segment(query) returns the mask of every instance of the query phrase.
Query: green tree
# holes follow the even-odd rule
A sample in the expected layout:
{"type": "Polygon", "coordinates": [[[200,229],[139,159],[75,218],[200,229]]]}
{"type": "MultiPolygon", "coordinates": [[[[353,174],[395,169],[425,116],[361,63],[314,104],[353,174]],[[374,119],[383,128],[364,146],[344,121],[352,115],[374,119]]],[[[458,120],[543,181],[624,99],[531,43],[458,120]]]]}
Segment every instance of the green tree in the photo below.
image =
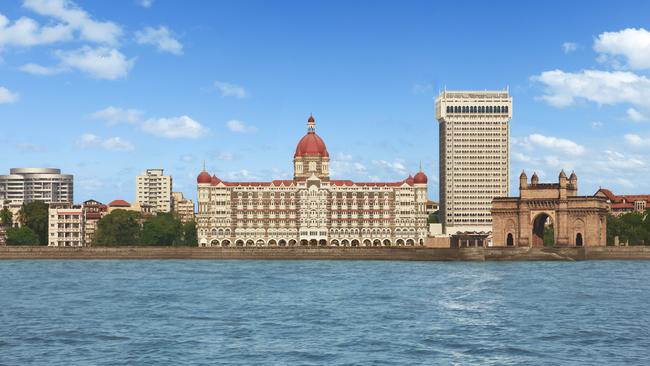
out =
{"type": "Polygon", "coordinates": [[[30,228],[25,226],[18,228],[11,228],[7,229],[7,245],[39,245],[39,238],[37,234],[30,228]]]}
{"type": "Polygon", "coordinates": [[[0,212],[0,226],[9,227],[13,226],[12,223],[13,215],[11,211],[6,207],[4,207],[0,212]]]}
{"type": "Polygon", "coordinates": [[[158,214],[149,218],[144,222],[140,242],[143,245],[153,245],[164,246],[181,245],[183,238],[182,222],[171,213],[158,213],[158,214]]]}
{"type": "Polygon", "coordinates": [[[553,223],[548,223],[550,224],[545,225],[543,238],[544,246],[549,246],[551,247],[555,245],[554,230],[554,228],[553,223]]]}
{"type": "Polygon", "coordinates": [[[100,219],[97,225],[97,229],[94,235],[92,242],[94,246],[119,246],[138,245],[140,236],[140,226],[139,222],[140,216],[140,212],[129,211],[118,209],[100,219]]]}
{"type": "Polygon", "coordinates": [[[41,201],[35,201],[23,205],[19,212],[19,220],[22,226],[29,227],[38,237],[38,243],[41,245],[47,245],[48,223],[48,205],[41,201]]]}
{"type": "Polygon", "coordinates": [[[183,239],[182,244],[185,246],[198,246],[198,241],[196,224],[193,220],[183,224],[183,239]]]}
{"type": "Polygon", "coordinates": [[[440,211],[435,211],[428,216],[427,223],[429,224],[436,223],[440,223],[439,212],[440,211]]]}

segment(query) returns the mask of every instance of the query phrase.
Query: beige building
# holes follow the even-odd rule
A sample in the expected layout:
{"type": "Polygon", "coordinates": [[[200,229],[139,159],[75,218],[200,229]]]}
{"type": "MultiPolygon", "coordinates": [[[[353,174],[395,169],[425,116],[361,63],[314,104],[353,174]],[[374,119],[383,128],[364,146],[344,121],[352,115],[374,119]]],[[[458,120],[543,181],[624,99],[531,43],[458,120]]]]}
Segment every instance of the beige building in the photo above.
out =
{"type": "Polygon", "coordinates": [[[19,207],[24,203],[36,201],[42,201],[46,203],[62,203],[73,204],[73,176],[68,174],[61,174],[61,169],[45,168],[12,168],[9,175],[0,175],[0,202],[9,201],[10,205],[19,207]]]}
{"type": "Polygon", "coordinates": [[[509,125],[512,115],[512,99],[507,91],[444,91],[436,98],[435,107],[436,117],[439,123],[439,175],[440,217],[445,234],[472,232],[488,232],[492,231],[491,206],[492,198],[509,196],[509,125]]]}
{"type": "Polygon", "coordinates": [[[141,175],[137,176],[136,181],[136,203],[147,204],[154,207],[154,212],[171,212],[172,208],[172,176],[165,176],[162,169],[148,169],[141,175]]]}
{"type": "Polygon", "coordinates": [[[427,193],[427,178],[423,171],[396,182],[354,182],[350,180],[329,179],[329,155],[325,143],[315,132],[315,119],[309,117],[307,133],[298,144],[293,158],[294,179],[265,182],[225,182],[203,170],[197,178],[198,201],[197,232],[200,246],[423,246],[428,232],[426,211],[427,193]]]}
{"type": "Polygon", "coordinates": [[[62,205],[51,205],[48,211],[49,215],[48,240],[48,246],[55,246],[78,247],[86,245],[85,234],[85,214],[82,206],[62,205]]]}
{"type": "Polygon", "coordinates": [[[610,208],[610,213],[615,216],[620,216],[627,213],[636,212],[644,213],[650,206],[650,195],[617,195],[613,193],[608,189],[601,188],[593,195],[600,197],[606,198],[610,208]]]}
{"type": "Polygon", "coordinates": [[[92,245],[93,238],[96,231],[98,223],[101,218],[108,213],[108,207],[105,205],[95,200],[88,200],[83,203],[82,207],[84,211],[85,218],[84,229],[85,242],[87,246],[92,245]]]}
{"type": "Polygon", "coordinates": [[[558,183],[541,183],[534,173],[529,184],[526,172],[521,172],[520,179],[519,197],[499,197],[494,199],[492,211],[493,221],[493,246],[500,247],[541,247],[545,245],[562,246],[606,246],[606,238],[607,216],[609,210],[607,198],[598,196],[578,196],[578,177],[574,172],[568,178],[563,170],[558,177],[558,183]],[[545,234],[552,239],[552,243],[545,243],[545,234]]]}
{"type": "Polygon", "coordinates": [[[195,215],[194,204],[192,200],[184,197],[182,192],[172,192],[173,204],[173,210],[182,222],[190,222],[195,220],[195,215]]]}

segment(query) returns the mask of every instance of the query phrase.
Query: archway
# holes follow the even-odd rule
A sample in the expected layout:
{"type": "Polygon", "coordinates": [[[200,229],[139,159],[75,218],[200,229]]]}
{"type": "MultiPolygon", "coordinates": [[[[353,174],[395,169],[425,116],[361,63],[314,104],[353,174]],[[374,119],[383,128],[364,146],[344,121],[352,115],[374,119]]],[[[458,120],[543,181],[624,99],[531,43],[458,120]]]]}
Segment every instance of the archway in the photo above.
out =
{"type": "Polygon", "coordinates": [[[355,247],[359,246],[359,241],[356,239],[354,239],[353,241],[352,239],[351,246],[355,247]]]}
{"type": "Polygon", "coordinates": [[[244,244],[243,240],[237,240],[236,242],[236,246],[240,247],[244,246],[244,244]]]}
{"type": "Polygon", "coordinates": [[[373,242],[373,246],[378,247],[376,246],[381,246],[381,240],[377,239],[376,238],[373,242]]]}
{"type": "Polygon", "coordinates": [[[555,234],[554,230],[553,221],[549,215],[545,213],[541,213],[533,219],[532,232],[532,247],[555,246],[555,234]]]}
{"type": "Polygon", "coordinates": [[[265,244],[264,240],[260,239],[258,241],[257,239],[256,246],[265,246],[265,244]]]}
{"type": "Polygon", "coordinates": [[[318,241],[315,239],[311,239],[309,242],[309,246],[316,246],[318,245],[318,241]]]}
{"type": "Polygon", "coordinates": [[[269,239],[268,246],[276,246],[277,244],[275,240],[274,239],[271,239],[270,241],[269,239]]]}
{"type": "Polygon", "coordinates": [[[230,241],[226,239],[227,240],[223,240],[221,244],[224,247],[230,246],[230,241]]]}
{"type": "Polygon", "coordinates": [[[300,240],[300,245],[303,246],[307,246],[309,244],[308,240],[304,239],[300,240]]]}
{"type": "Polygon", "coordinates": [[[576,246],[583,246],[583,237],[581,233],[577,233],[576,236],[576,246]]]}
{"type": "Polygon", "coordinates": [[[391,241],[389,239],[385,239],[383,243],[385,247],[386,246],[391,246],[391,241]]]}
{"type": "Polygon", "coordinates": [[[253,240],[247,240],[246,242],[246,246],[254,246],[254,244],[253,240]]]}
{"type": "Polygon", "coordinates": [[[339,244],[338,240],[335,239],[331,241],[331,245],[334,246],[339,246],[339,244]]]}
{"type": "Polygon", "coordinates": [[[366,239],[363,241],[363,245],[367,247],[371,246],[371,241],[369,239],[366,239]]]}
{"type": "Polygon", "coordinates": [[[514,246],[514,240],[513,235],[512,233],[508,233],[507,236],[507,246],[514,246]]]}
{"type": "Polygon", "coordinates": [[[278,246],[282,246],[283,247],[287,245],[286,241],[283,239],[282,239],[278,242],[278,246]]]}
{"type": "Polygon", "coordinates": [[[289,239],[288,245],[291,246],[295,246],[297,242],[296,240],[292,239],[290,241],[289,239]]]}
{"type": "Polygon", "coordinates": [[[396,245],[399,246],[404,246],[404,241],[403,239],[399,239],[396,241],[396,245]]]}
{"type": "Polygon", "coordinates": [[[325,246],[327,245],[327,241],[325,239],[321,239],[319,242],[319,246],[325,246]]]}
{"type": "Polygon", "coordinates": [[[219,246],[219,244],[220,244],[218,240],[212,240],[210,245],[213,246],[219,246]]]}
{"type": "Polygon", "coordinates": [[[349,246],[349,241],[347,239],[344,239],[341,241],[341,245],[345,247],[349,246]]]}
{"type": "Polygon", "coordinates": [[[414,240],[412,239],[408,239],[406,243],[406,245],[410,246],[414,246],[414,240]]]}

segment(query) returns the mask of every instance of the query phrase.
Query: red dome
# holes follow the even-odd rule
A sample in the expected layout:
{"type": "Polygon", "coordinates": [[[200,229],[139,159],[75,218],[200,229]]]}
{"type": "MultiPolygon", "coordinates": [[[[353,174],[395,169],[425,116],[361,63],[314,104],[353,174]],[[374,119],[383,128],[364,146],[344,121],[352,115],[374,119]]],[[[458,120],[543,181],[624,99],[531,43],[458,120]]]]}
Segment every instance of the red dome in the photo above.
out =
{"type": "Polygon", "coordinates": [[[427,184],[428,180],[427,176],[422,172],[421,171],[417,173],[414,178],[414,183],[417,184],[427,184]]]}
{"type": "Polygon", "coordinates": [[[207,183],[211,183],[212,178],[211,177],[209,173],[205,171],[203,171],[198,175],[197,179],[197,183],[200,184],[207,183]]]}
{"type": "Polygon", "coordinates": [[[310,131],[301,139],[296,149],[295,157],[306,155],[319,155],[323,157],[330,157],[325,144],[322,139],[314,132],[310,131]]]}
{"type": "Polygon", "coordinates": [[[210,180],[211,185],[215,186],[219,184],[222,181],[217,177],[215,176],[217,175],[213,175],[211,178],[211,182],[210,180]]]}
{"type": "Polygon", "coordinates": [[[414,179],[410,174],[405,181],[407,184],[412,185],[414,184],[414,179]]]}

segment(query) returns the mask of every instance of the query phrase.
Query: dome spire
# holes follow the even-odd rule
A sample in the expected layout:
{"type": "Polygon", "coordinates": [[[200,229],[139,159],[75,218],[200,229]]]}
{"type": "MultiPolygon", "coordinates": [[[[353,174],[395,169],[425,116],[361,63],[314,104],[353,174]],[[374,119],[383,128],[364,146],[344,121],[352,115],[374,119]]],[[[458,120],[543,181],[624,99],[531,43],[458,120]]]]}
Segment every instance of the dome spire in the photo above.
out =
{"type": "Polygon", "coordinates": [[[310,116],[308,120],[308,133],[314,133],[315,131],[315,120],[312,114],[310,112],[310,116]]]}

